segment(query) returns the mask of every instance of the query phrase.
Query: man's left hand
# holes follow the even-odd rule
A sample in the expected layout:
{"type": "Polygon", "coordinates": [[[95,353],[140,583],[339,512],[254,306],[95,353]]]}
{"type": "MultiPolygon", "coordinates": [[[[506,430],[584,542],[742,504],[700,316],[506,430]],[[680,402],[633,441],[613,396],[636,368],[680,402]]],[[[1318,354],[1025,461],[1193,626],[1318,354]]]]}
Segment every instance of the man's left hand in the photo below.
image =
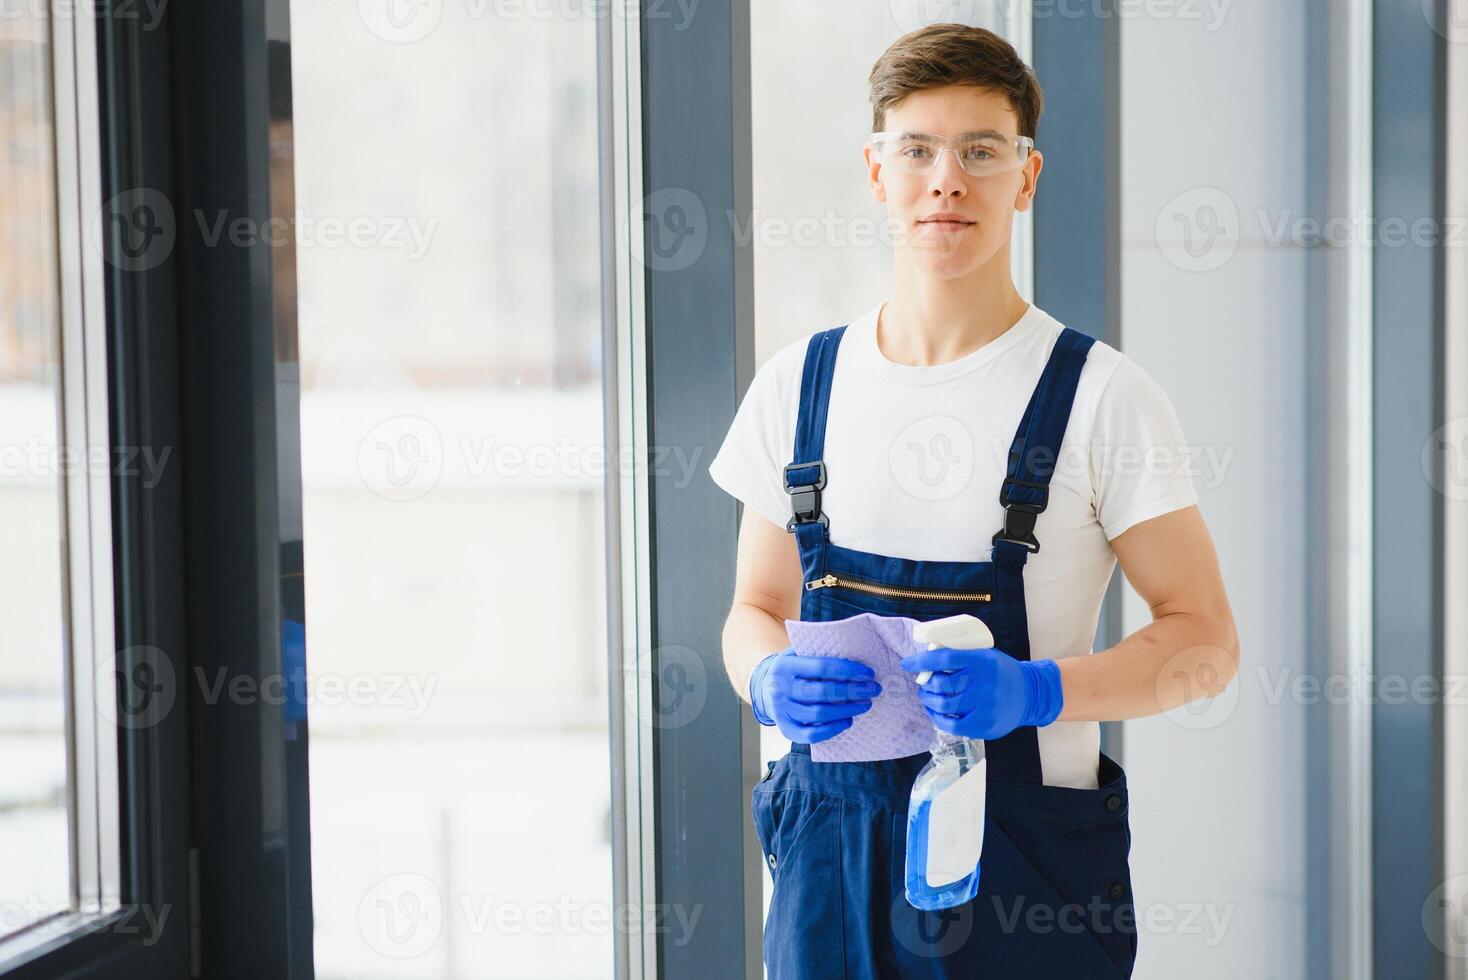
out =
{"type": "Polygon", "coordinates": [[[900,666],[913,673],[929,670],[936,672],[919,689],[919,697],[939,730],[970,738],[997,739],[1024,725],[1047,726],[1060,714],[1064,700],[1059,668],[1054,660],[1021,661],[996,648],[962,649],[939,647],[904,657],[900,666]]]}

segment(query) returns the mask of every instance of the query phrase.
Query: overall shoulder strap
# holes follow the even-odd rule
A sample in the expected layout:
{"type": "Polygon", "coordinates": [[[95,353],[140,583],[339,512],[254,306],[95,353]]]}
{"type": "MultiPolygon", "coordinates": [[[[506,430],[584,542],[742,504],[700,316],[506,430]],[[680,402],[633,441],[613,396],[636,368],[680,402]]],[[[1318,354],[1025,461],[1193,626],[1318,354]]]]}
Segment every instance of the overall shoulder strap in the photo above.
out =
{"type": "Polygon", "coordinates": [[[846,327],[842,326],[812,334],[808,344],[801,383],[799,411],[793,446],[794,459],[784,469],[783,484],[792,501],[793,516],[785,527],[804,543],[807,537],[826,534],[829,521],[821,511],[820,492],[826,485],[826,470],[823,453],[830,387],[839,344],[846,327]]]}
{"type": "Polygon", "coordinates": [[[1028,554],[1040,550],[1033,531],[1038,516],[1048,505],[1048,487],[1068,422],[1080,374],[1095,338],[1066,326],[1058,337],[1017,429],[1009,451],[1007,473],[1000,490],[1000,501],[1005,510],[1004,527],[993,536],[995,560],[1013,566],[1022,566],[1028,554]]]}

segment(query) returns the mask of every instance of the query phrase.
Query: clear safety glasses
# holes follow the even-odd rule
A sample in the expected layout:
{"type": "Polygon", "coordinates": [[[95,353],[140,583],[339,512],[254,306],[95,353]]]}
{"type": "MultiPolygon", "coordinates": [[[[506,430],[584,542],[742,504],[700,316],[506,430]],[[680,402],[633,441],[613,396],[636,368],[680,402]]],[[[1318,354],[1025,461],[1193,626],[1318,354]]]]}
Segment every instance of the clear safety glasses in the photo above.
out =
{"type": "Polygon", "coordinates": [[[1034,147],[1034,140],[1027,136],[1010,137],[996,132],[967,133],[952,137],[944,137],[927,133],[905,131],[872,133],[867,139],[884,166],[892,166],[901,172],[916,175],[930,175],[944,150],[951,150],[965,172],[973,176],[987,176],[1011,171],[1021,167],[1034,147]]]}

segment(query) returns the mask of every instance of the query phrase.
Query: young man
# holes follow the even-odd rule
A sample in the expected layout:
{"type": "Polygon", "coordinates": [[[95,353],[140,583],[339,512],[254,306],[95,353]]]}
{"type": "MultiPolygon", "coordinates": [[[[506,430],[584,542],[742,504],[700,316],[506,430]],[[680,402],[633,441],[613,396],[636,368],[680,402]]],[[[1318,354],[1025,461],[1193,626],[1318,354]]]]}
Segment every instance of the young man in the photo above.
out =
{"type": "Polygon", "coordinates": [[[1019,295],[1009,274],[1012,216],[1031,207],[1043,161],[1033,142],[1043,97],[1033,74],[1004,40],[985,30],[943,23],[904,36],[881,56],[870,76],[875,129],[865,153],[871,189],[898,230],[893,296],[846,326],[820,331],[780,350],[758,372],[709,471],[717,484],[744,502],[734,600],[722,637],[727,673],[762,725],[775,725],[793,744],[754,789],[753,817],[775,884],[765,929],[764,959],[773,980],[939,977],[1129,977],[1135,956],[1125,774],[1099,747],[1099,721],[1147,716],[1219,692],[1237,673],[1239,644],[1216,558],[1182,455],[1183,435],[1168,396],[1127,356],[1053,319],[1019,295]],[[913,909],[904,895],[906,814],[911,783],[929,754],[871,762],[811,762],[810,745],[843,731],[882,694],[869,669],[847,658],[799,657],[789,646],[784,619],[836,620],[864,612],[926,619],[971,612],[990,625],[994,648],[930,650],[903,663],[911,671],[936,670],[917,690],[936,728],[987,741],[988,789],[980,888],[973,901],[940,913],[913,909]],[[1100,602],[1117,560],[1154,619],[1111,649],[1092,653],[1100,602]]]}

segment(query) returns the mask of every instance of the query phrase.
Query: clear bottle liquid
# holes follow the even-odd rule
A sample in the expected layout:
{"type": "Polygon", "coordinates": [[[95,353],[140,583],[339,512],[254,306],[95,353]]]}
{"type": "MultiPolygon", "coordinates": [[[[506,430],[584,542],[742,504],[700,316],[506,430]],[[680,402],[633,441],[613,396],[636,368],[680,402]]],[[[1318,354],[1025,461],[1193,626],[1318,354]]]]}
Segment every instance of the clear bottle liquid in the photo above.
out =
{"type": "MultiPolygon", "coordinates": [[[[983,835],[987,768],[983,741],[936,731],[930,759],[913,782],[908,809],[905,880],[906,898],[914,907],[926,910],[947,909],[971,900],[978,891],[983,835]]],[[[927,643],[929,649],[944,646],[961,649],[992,647],[994,637],[983,622],[967,614],[915,625],[913,631],[915,641],[927,643]]]]}

